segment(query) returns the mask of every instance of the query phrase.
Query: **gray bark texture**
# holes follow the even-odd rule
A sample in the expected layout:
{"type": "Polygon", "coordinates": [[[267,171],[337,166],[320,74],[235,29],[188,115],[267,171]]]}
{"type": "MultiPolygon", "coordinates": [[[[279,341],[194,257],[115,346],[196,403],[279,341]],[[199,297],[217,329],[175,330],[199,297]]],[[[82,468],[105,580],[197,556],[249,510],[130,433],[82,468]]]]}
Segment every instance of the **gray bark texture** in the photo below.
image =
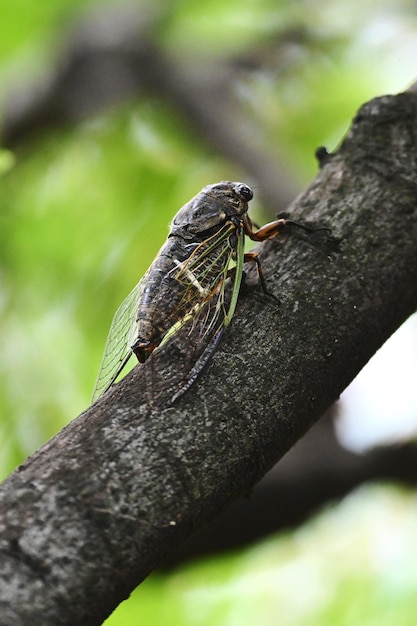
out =
{"type": "MultiPolygon", "coordinates": [[[[171,407],[156,409],[148,406],[141,365],[24,463],[3,483],[0,492],[0,626],[98,625],[157,566],[195,530],[249,490],[305,432],[335,400],[375,352],[417,306],[417,95],[410,92],[371,100],[360,109],[345,140],[334,155],[321,154],[321,169],[312,184],[290,207],[291,218],[332,227],[331,239],[323,233],[303,234],[295,229],[258,247],[267,283],[277,300],[263,296],[254,270],[250,269],[232,322],[203,374],[183,397],[171,407]]],[[[160,363],[168,372],[176,364],[160,363]]]]}

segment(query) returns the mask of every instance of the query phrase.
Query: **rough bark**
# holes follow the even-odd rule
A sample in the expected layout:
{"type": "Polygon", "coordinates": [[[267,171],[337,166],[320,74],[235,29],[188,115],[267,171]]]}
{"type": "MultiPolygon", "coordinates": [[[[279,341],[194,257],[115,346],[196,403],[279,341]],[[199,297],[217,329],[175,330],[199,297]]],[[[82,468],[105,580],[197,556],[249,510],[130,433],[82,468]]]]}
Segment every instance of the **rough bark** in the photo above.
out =
{"type": "Polygon", "coordinates": [[[144,379],[140,366],[44,446],[6,480],[0,491],[0,624],[35,625],[98,624],[185,538],[242,494],[247,493],[260,478],[326,410],[384,341],[415,310],[417,302],[417,205],[416,182],[417,142],[417,97],[412,93],[375,99],[361,108],[345,141],[335,155],[322,158],[322,168],[314,182],[292,205],[292,216],[331,225],[333,238],[292,232],[259,248],[269,287],[279,302],[262,296],[251,271],[234,318],[209,366],[193,387],[173,406],[158,411],[147,406],[144,379]]]}

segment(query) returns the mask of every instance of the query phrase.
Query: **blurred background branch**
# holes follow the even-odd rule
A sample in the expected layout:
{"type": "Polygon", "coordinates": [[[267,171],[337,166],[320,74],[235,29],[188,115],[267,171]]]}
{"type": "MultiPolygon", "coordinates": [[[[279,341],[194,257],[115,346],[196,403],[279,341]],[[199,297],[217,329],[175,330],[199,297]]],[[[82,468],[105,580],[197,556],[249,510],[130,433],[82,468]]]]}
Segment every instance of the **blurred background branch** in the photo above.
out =
{"type": "Polygon", "coordinates": [[[256,48],[252,54],[241,58],[223,59],[219,57],[176,58],[168,55],[158,43],[158,17],[150,14],[150,7],[140,12],[130,4],[103,8],[75,27],[62,49],[60,62],[35,84],[25,84],[19,91],[9,94],[5,104],[3,131],[4,145],[13,148],[34,132],[81,121],[108,108],[140,95],[154,96],[170,104],[186,129],[200,141],[206,141],[210,149],[235,162],[260,188],[259,194],[272,214],[285,208],[301,189],[294,170],[289,167],[284,154],[280,155],[276,145],[274,151],[265,151],[266,140],[261,127],[239,100],[239,85],[248,79],[250,73],[259,69],[265,55],[276,59],[281,47],[307,44],[302,42],[301,33],[286,33],[265,50],[256,48]],[[279,189],[279,196],[268,193],[271,188],[279,189]]]}

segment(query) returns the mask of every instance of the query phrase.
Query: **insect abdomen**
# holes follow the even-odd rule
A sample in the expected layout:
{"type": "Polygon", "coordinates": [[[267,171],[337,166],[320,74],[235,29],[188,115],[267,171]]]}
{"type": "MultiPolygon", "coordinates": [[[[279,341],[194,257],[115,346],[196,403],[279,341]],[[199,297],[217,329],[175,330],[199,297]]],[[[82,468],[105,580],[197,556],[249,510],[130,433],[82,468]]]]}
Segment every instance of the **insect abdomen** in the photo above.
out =
{"type": "MultiPolygon", "coordinates": [[[[178,320],[187,315],[194,305],[195,301],[195,293],[190,293],[190,287],[185,288],[176,278],[178,267],[184,262],[176,257],[180,255],[179,242],[172,238],[163,247],[160,253],[149,269],[146,284],[138,303],[136,320],[137,324],[137,338],[131,347],[139,362],[143,363],[160,343],[166,334],[178,320]]],[[[198,289],[191,288],[191,292],[197,292],[198,289]]]]}

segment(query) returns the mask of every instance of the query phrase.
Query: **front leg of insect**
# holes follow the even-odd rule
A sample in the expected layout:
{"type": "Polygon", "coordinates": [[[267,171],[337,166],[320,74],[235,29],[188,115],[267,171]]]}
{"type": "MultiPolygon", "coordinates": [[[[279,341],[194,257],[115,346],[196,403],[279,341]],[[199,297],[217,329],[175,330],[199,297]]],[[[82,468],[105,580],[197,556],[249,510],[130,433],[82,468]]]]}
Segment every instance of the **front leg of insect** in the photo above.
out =
{"type": "MultiPolygon", "coordinates": [[[[294,226],[308,232],[327,231],[329,233],[330,229],[326,227],[322,227],[314,228],[290,219],[282,218],[269,223],[259,228],[246,213],[244,220],[244,229],[249,238],[255,241],[260,242],[275,238],[282,233],[287,226],[294,226]]],[[[244,262],[256,262],[258,274],[264,294],[269,294],[262,268],[257,252],[250,252],[244,254],[244,262]]]]}
{"type": "Polygon", "coordinates": [[[295,223],[288,220],[282,218],[269,223],[260,228],[254,229],[254,224],[247,214],[244,221],[245,233],[253,240],[258,242],[262,242],[267,240],[272,239],[279,235],[284,230],[288,223],[295,223]]]}
{"type": "MultiPolygon", "coordinates": [[[[267,224],[260,228],[256,226],[249,216],[245,214],[244,225],[245,233],[253,240],[259,242],[274,238],[283,232],[289,220],[282,218],[267,224]]],[[[266,282],[259,257],[256,252],[249,252],[244,254],[244,262],[256,263],[258,275],[264,293],[270,295],[266,282]]]]}

